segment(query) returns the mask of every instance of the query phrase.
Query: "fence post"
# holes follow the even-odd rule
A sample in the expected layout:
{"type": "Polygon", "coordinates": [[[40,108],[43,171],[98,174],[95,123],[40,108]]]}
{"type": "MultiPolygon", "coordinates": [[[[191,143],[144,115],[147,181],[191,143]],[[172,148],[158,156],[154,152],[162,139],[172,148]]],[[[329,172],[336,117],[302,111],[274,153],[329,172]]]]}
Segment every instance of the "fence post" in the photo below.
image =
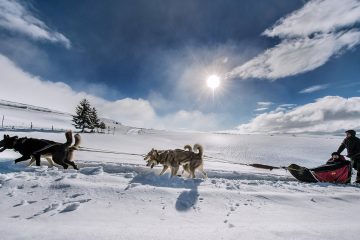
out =
{"type": "Polygon", "coordinates": [[[32,121],[31,124],[30,128],[32,131],[33,126],[32,121]]]}
{"type": "Polygon", "coordinates": [[[3,114],[2,121],[2,127],[3,129],[4,120],[4,116],[3,114]]]}

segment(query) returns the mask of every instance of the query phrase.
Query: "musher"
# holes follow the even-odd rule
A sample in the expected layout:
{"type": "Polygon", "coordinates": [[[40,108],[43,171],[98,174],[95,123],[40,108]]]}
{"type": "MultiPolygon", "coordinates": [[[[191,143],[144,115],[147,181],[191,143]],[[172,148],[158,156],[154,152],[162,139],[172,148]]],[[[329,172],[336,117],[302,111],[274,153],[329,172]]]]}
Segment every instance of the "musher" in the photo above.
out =
{"type": "Polygon", "coordinates": [[[348,130],[344,133],[346,133],[346,137],[338,148],[337,153],[340,155],[342,151],[346,148],[347,150],[347,155],[351,160],[352,166],[356,171],[357,169],[357,175],[355,183],[360,183],[360,139],[355,136],[356,132],[353,130],[348,130]]]}

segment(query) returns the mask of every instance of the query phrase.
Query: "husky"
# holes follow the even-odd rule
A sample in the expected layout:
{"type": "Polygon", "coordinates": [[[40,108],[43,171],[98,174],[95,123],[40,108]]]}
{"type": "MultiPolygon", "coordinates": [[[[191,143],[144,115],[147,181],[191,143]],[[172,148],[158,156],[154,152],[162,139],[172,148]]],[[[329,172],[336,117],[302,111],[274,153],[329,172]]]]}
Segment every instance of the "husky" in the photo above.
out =
{"type": "Polygon", "coordinates": [[[199,144],[195,144],[193,149],[186,147],[190,145],[183,147],[190,150],[188,151],[180,149],[170,150],[159,150],[153,149],[145,156],[144,160],[147,161],[147,166],[150,166],[152,168],[156,165],[160,164],[164,166],[160,174],[160,175],[164,174],[169,167],[171,171],[171,177],[175,176],[178,171],[180,166],[183,166],[184,170],[189,173],[189,177],[195,178],[195,170],[197,169],[201,171],[205,178],[208,177],[206,173],[203,169],[203,147],[199,144]]]}
{"type": "Polygon", "coordinates": [[[72,132],[68,130],[65,134],[67,140],[66,143],[60,143],[44,139],[26,138],[28,137],[19,138],[16,136],[11,137],[8,135],[4,135],[4,139],[0,142],[1,152],[7,149],[12,149],[23,155],[19,158],[15,160],[15,164],[16,163],[27,160],[31,158],[30,165],[35,161],[37,166],[40,166],[40,160],[41,156],[45,157],[51,166],[55,163],[61,165],[66,170],[70,164],[74,169],[78,169],[77,165],[72,161],[73,155],[74,150],[77,150],[80,144],[81,140],[79,133],[75,135],[75,144],[71,146],[73,139],[72,132]]]}

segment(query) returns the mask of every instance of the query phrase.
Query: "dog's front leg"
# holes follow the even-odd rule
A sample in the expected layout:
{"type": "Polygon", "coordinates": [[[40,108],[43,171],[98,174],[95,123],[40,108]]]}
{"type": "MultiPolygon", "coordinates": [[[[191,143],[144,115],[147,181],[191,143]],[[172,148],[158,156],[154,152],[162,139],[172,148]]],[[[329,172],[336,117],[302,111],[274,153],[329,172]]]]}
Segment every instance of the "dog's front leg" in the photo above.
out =
{"type": "Polygon", "coordinates": [[[168,168],[168,166],[164,166],[163,169],[159,175],[161,175],[165,173],[165,172],[168,168]]]}
{"type": "Polygon", "coordinates": [[[15,164],[22,161],[26,161],[26,160],[30,159],[30,156],[23,156],[15,160],[15,164]]]}
{"type": "Polygon", "coordinates": [[[36,166],[40,166],[41,164],[41,160],[40,162],[41,156],[42,155],[36,154],[32,156],[34,157],[36,162],[36,166]]]}
{"type": "Polygon", "coordinates": [[[171,170],[171,177],[176,176],[179,168],[179,166],[174,166],[176,167],[172,167],[171,170]]]}
{"type": "Polygon", "coordinates": [[[68,160],[63,161],[67,164],[71,165],[74,169],[79,170],[79,169],[76,164],[72,161],[68,160]]]}

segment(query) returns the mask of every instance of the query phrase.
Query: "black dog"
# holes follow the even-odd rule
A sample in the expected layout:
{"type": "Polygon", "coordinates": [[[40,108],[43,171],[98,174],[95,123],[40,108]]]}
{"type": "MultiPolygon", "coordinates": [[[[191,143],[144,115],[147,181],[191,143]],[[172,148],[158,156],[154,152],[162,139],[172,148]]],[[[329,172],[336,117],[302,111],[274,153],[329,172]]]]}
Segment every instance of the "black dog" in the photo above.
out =
{"type": "Polygon", "coordinates": [[[27,137],[19,138],[16,136],[11,137],[8,135],[4,135],[4,139],[0,143],[0,148],[1,146],[0,153],[6,149],[12,149],[22,154],[22,157],[15,160],[15,163],[28,160],[32,157],[35,159],[37,166],[40,166],[40,156],[50,157],[51,155],[53,161],[67,169],[69,164],[75,169],[79,169],[73,161],[72,162],[73,151],[77,149],[80,144],[80,135],[78,134],[75,135],[75,144],[71,146],[73,139],[71,131],[67,131],[65,134],[67,141],[66,143],[60,143],[44,139],[26,138],[27,137]]]}

